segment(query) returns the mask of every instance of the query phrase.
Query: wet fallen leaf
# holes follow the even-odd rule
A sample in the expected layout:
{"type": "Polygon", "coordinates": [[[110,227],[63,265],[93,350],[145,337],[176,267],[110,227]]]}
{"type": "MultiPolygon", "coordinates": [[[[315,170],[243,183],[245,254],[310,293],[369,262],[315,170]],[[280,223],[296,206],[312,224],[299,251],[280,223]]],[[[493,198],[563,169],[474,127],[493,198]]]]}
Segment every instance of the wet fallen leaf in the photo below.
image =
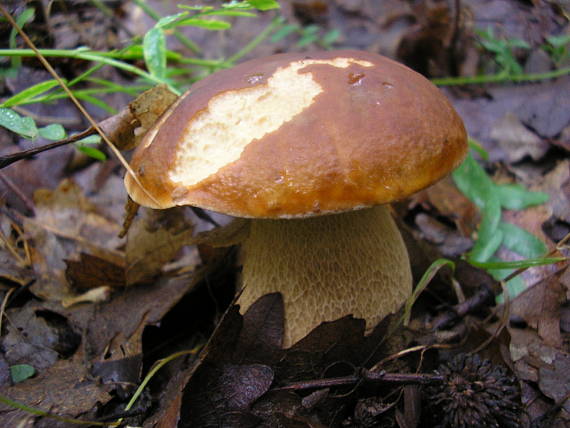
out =
{"type": "Polygon", "coordinates": [[[544,176],[542,182],[535,187],[538,189],[550,195],[549,200],[545,203],[551,207],[552,215],[556,218],[562,220],[567,223],[570,223],[570,161],[565,159],[557,163],[554,169],[544,176]]]}
{"type": "Polygon", "coordinates": [[[18,364],[29,364],[40,372],[56,363],[59,358],[67,358],[73,354],[77,348],[81,339],[79,335],[73,331],[66,318],[45,310],[38,305],[27,305],[22,308],[10,309],[7,313],[9,322],[7,328],[7,334],[1,339],[6,359],[11,365],[18,364]]]}
{"type": "Polygon", "coordinates": [[[32,260],[37,279],[30,290],[39,297],[50,300],[60,300],[71,295],[65,276],[66,266],[64,260],[73,258],[86,251],[94,255],[112,262],[121,259],[121,254],[117,249],[122,241],[117,238],[119,226],[114,222],[99,214],[97,208],[88,201],[82,193],[79,187],[70,180],[65,180],[53,191],[45,189],[36,191],[36,218],[26,218],[24,222],[24,229],[33,242],[32,253],[32,260]]]}
{"type": "Polygon", "coordinates": [[[283,314],[282,300],[280,294],[269,294],[259,299],[242,318],[235,307],[230,308],[202,353],[198,365],[194,368],[183,394],[180,418],[190,426],[206,426],[224,423],[230,414],[247,421],[259,420],[270,425],[283,421],[284,426],[305,426],[305,417],[311,415],[306,421],[318,418],[325,427],[340,422],[340,409],[347,404],[342,399],[318,393],[311,405],[307,397],[299,407],[299,401],[291,402],[289,394],[267,393],[270,385],[278,385],[295,380],[316,379],[326,375],[334,377],[335,367],[351,368],[361,365],[380,349],[377,343],[386,332],[387,324],[381,326],[369,337],[364,336],[365,321],[348,316],[333,322],[322,323],[303,339],[288,349],[282,350],[279,345],[282,339],[283,314]],[[257,381],[252,383],[249,379],[255,374],[257,381]]]}
{"type": "MultiPolygon", "coordinates": [[[[125,251],[126,271],[126,284],[130,285],[151,279],[160,273],[165,264],[173,259],[183,247],[192,243],[193,227],[190,221],[185,215],[185,208],[174,208],[166,210],[140,210],[142,215],[135,219],[127,234],[127,242],[125,251]]],[[[198,251],[193,247],[188,261],[190,269],[199,263],[198,251]]]]}
{"type": "Polygon", "coordinates": [[[125,267],[111,262],[102,258],[85,253],[81,253],[79,261],[69,260],[65,260],[67,267],[65,272],[66,278],[69,284],[78,290],[87,290],[103,286],[108,286],[112,288],[124,287],[126,284],[125,271],[125,267]]]}
{"type": "Polygon", "coordinates": [[[469,55],[475,53],[471,34],[469,34],[470,24],[466,22],[470,17],[468,13],[460,13],[445,3],[423,1],[412,4],[412,12],[416,23],[404,36],[397,48],[397,57],[410,67],[422,74],[430,77],[454,75],[458,73],[463,63],[469,55]]]}
{"type": "MultiPolygon", "coordinates": [[[[558,403],[564,404],[566,411],[570,411],[570,403],[563,401],[570,392],[570,380],[567,375],[570,364],[570,357],[564,348],[561,332],[561,309],[566,299],[566,291],[560,281],[562,271],[540,282],[517,297],[511,304],[512,315],[519,317],[526,322],[527,328],[516,325],[509,325],[509,332],[511,336],[510,351],[514,364],[516,374],[520,379],[537,384],[541,393],[558,403]]],[[[540,412],[535,417],[542,416],[540,412]]]]}
{"type": "Polygon", "coordinates": [[[511,305],[511,314],[517,316],[526,321],[529,327],[535,330],[544,343],[549,346],[558,347],[562,347],[562,338],[560,328],[561,307],[565,300],[565,291],[560,282],[560,274],[554,274],[532,287],[513,301],[511,305]]]}
{"type": "Polygon", "coordinates": [[[141,336],[145,326],[158,323],[162,318],[194,285],[193,279],[187,278],[171,279],[165,278],[151,285],[141,285],[140,287],[128,288],[114,295],[111,300],[102,305],[85,305],[57,310],[71,319],[75,326],[85,332],[83,340],[90,352],[90,356],[96,361],[107,361],[131,356],[141,352],[141,336]]]}
{"type": "Polygon", "coordinates": [[[437,212],[455,223],[462,235],[468,237],[475,231],[480,220],[480,216],[479,211],[474,203],[469,200],[457,187],[450,176],[446,178],[436,183],[425,190],[417,194],[412,196],[412,201],[426,202],[436,208],[437,212]]]}
{"type": "Polygon", "coordinates": [[[178,98],[174,93],[170,91],[166,85],[161,84],[156,86],[151,89],[146,91],[141,94],[133,101],[129,104],[129,108],[132,114],[139,122],[142,129],[137,134],[142,134],[152,127],[157,120],[178,98]]]}
{"type": "MultiPolygon", "coordinates": [[[[504,230],[505,238],[503,245],[496,254],[503,260],[510,261],[545,256],[547,252],[554,248],[554,244],[544,233],[543,228],[543,224],[550,218],[551,212],[548,206],[540,205],[541,206],[532,207],[519,211],[505,211],[503,215],[505,222],[500,229],[504,230]]],[[[550,276],[558,269],[557,265],[544,265],[546,266],[533,267],[526,270],[519,277],[524,283],[527,288],[550,276]]]]}
{"type": "Polygon", "coordinates": [[[283,323],[284,317],[284,310],[282,298],[280,293],[273,293],[262,297],[252,305],[243,318],[243,327],[240,334],[237,353],[242,356],[242,362],[252,362],[263,361],[267,363],[273,362],[279,355],[282,344],[284,327],[283,323]]]}
{"type": "Polygon", "coordinates": [[[567,105],[568,101],[563,96],[568,77],[557,80],[545,82],[538,84],[528,84],[524,86],[510,85],[502,85],[487,89],[488,97],[481,97],[474,99],[456,99],[454,105],[463,119],[470,136],[483,143],[492,161],[505,161],[509,159],[508,154],[491,136],[491,132],[499,121],[508,113],[512,113],[525,125],[536,132],[541,138],[551,138],[559,134],[569,124],[570,116],[570,109],[567,105]]]}
{"type": "Polygon", "coordinates": [[[34,277],[29,258],[26,252],[27,244],[20,228],[15,225],[7,216],[0,216],[0,283],[7,284],[13,283],[20,285],[25,285],[30,283],[34,277]]]}
{"type": "Polygon", "coordinates": [[[20,285],[25,285],[31,282],[34,277],[32,270],[21,266],[11,253],[7,251],[0,245],[0,283],[6,284],[12,283],[20,285]]]}
{"type": "Polygon", "coordinates": [[[563,129],[570,125],[570,100],[564,94],[570,83],[570,78],[568,76],[539,85],[541,90],[534,93],[532,98],[527,102],[521,103],[517,111],[517,113],[523,123],[535,130],[541,136],[547,138],[552,138],[561,133],[563,129]]]}
{"type": "MultiPolygon", "coordinates": [[[[93,380],[90,380],[82,359],[73,360],[60,360],[47,370],[41,372],[35,377],[7,388],[0,389],[0,394],[28,405],[63,416],[76,417],[92,412],[96,407],[109,401],[112,397],[93,380]]],[[[7,427],[15,427],[29,415],[4,404],[0,404],[0,425],[7,427]]]]}
{"type": "Polygon", "coordinates": [[[502,149],[506,152],[509,162],[518,162],[526,156],[530,156],[534,160],[538,160],[542,158],[549,148],[548,144],[524,126],[515,114],[508,112],[494,125],[489,136],[498,143],[502,149]]]}
{"type": "MultiPolygon", "coordinates": [[[[0,193],[7,204],[23,214],[32,215],[34,211],[33,194],[39,188],[55,188],[58,184],[64,175],[66,166],[73,153],[72,147],[64,147],[59,149],[44,153],[40,158],[29,160],[23,160],[12,165],[8,168],[2,170],[0,176],[0,193]]],[[[0,155],[6,155],[19,152],[14,146],[9,149],[2,151],[0,155]]]]}
{"type": "Polygon", "coordinates": [[[457,231],[428,215],[423,213],[416,215],[415,222],[423,234],[423,238],[435,245],[444,257],[458,257],[466,253],[473,246],[473,240],[463,236],[457,231]]]}

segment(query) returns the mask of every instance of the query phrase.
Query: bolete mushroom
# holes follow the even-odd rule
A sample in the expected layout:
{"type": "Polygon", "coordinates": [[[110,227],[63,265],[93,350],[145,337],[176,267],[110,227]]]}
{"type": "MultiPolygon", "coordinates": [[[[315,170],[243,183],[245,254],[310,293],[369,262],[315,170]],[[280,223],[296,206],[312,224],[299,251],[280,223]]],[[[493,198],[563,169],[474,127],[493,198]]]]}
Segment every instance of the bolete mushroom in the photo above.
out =
{"type": "Polygon", "coordinates": [[[291,346],[323,321],[330,321],[349,314],[365,319],[369,329],[386,316],[398,310],[411,292],[412,282],[407,252],[387,204],[421,190],[451,172],[466,154],[466,134],[462,121],[443,94],[423,76],[396,62],[373,53],[347,50],[326,52],[281,54],[245,62],[233,68],[212,74],[194,85],[156,122],[134,153],[131,164],[146,192],[128,175],[124,178],[129,195],[139,204],[155,208],[189,205],[250,219],[249,233],[243,244],[243,291],[238,300],[244,312],[258,297],[271,292],[282,292],[285,308],[285,346],[291,346]]]}

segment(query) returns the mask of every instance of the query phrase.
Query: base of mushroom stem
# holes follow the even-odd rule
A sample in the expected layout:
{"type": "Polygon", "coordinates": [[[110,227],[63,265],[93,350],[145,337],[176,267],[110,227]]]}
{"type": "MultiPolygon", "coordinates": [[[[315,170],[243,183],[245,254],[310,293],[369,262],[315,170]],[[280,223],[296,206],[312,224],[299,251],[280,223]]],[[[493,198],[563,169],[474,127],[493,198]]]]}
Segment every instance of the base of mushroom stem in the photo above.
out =
{"type": "Polygon", "coordinates": [[[408,255],[400,233],[390,213],[389,207],[384,205],[350,212],[303,219],[281,220],[252,220],[248,238],[243,245],[243,290],[238,300],[243,313],[260,297],[271,292],[280,292],[283,297],[285,313],[284,347],[288,347],[304,337],[322,322],[335,320],[350,314],[366,321],[368,331],[386,316],[397,311],[411,294],[412,280],[408,255]]]}

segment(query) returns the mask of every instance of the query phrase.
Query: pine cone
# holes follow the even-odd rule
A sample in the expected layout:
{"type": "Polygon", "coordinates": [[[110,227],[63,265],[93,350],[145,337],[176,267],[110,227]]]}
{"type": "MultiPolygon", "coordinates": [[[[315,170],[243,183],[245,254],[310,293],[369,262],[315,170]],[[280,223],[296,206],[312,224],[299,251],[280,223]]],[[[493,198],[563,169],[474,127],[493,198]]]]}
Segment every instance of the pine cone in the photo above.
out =
{"type": "Polygon", "coordinates": [[[483,360],[477,355],[460,354],[447,363],[440,366],[437,372],[445,378],[442,383],[427,387],[423,394],[427,407],[424,413],[430,421],[429,426],[445,428],[484,427],[515,428],[520,426],[519,420],[521,409],[518,386],[514,377],[508,374],[504,367],[494,365],[488,360],[483,360]]]}

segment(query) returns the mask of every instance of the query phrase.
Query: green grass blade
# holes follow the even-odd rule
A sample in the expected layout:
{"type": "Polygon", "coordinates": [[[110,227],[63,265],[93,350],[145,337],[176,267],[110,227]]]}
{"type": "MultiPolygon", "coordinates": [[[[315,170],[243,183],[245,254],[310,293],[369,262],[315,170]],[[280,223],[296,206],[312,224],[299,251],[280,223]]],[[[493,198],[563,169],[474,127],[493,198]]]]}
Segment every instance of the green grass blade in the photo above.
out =
{"type": "Polygon", "coordinates": [[[533,267],[547,265],[556,263],[561,262],[568,259],[564,257],[540,257],[538,258],[526,259],[522,260],[510,261],[505,261],[497,260],[493,261],[481,262],[471,261],[471,264],[477,267],[484,269],[495,269],[499,270],[506,269],[516,269],[533,267]]]}
{"type": "Polygon", "coordinates": [[[27,101],[50,90],[55,87],[58,86],[58,82],[55,80],[48,80],[27,88],[21,91],[13,96],[9,98],[1,104],[1,107],[10,107],[23,104],[27,101]]]}
{"type": "Polygon", "coordinates": [[[415,288],[411,296],[406,301],[402,318],[404,327],[408,325],[410,320],[412,307],[420,295],[425,289],[439,270],[445,266],[449,266],[454,272],[455,264],[453,261],[442,258],[434,261],[423,274],[422,277],[415,288]]]}

